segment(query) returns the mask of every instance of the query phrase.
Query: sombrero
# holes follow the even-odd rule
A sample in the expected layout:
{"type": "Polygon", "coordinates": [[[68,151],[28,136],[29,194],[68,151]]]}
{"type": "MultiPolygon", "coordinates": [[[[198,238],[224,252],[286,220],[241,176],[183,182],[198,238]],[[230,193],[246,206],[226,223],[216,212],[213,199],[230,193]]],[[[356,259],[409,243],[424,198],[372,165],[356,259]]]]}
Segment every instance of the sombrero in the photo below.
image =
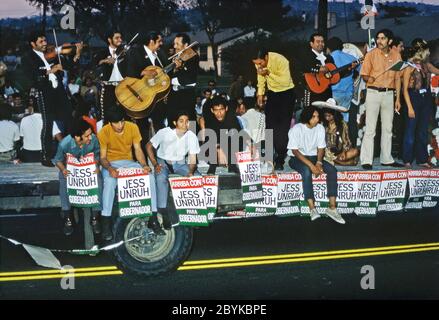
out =
{"type": "Polygon", "coordinates": [[[348,112],[348,108],[347,110],[345,107],[337,105],[336,100],[332,98],[330,98],[326,101],[316,101],[311,104],[314,106],[320,108],[326,108],[335,110],[341,112],[348,112]]]}

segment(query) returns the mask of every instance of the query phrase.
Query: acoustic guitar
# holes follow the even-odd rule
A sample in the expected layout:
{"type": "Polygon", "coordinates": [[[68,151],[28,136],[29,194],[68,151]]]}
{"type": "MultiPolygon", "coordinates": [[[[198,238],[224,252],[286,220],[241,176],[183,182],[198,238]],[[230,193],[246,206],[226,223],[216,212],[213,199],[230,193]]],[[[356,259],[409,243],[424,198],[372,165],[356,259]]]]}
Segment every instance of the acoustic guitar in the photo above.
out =
{"type": "Polygon", "coordinates": [[[317,94],[323,93],[330,85],[333,85],[339,82],[341,78],[340,73],[346,70],[350,70],[356,67],[360,63],[362,62],[364,58],[361,58],[339,68],[337,68],[334,64],[330,63],[325,64],[329,71],[327,72],[316,72],[304,73],[304,77],[309,90],[317,94]]]}
{"type": "MultiPolygon", "coordinates": [[[[124,108],[129,116],[135,119],[140,119],[145,118],[154,107],[156,103],[166,98],[170,91],[171,87],[171,81],[168,73],[173,70],[176,66],[175,60],[172,63],[163,68],[163,69],[157,66],[149,66],[143,70],[150,70],[156,72],[156,76],[152,76],[144,75],[141,79],[129,77],[127,77],[119,83],[115,90],[115,94],[118,101],[124,108]]],[[[193,57],[198,54],[191,48],[186,48],[176,59],[177,59],[184,63],[193,57]]]]}

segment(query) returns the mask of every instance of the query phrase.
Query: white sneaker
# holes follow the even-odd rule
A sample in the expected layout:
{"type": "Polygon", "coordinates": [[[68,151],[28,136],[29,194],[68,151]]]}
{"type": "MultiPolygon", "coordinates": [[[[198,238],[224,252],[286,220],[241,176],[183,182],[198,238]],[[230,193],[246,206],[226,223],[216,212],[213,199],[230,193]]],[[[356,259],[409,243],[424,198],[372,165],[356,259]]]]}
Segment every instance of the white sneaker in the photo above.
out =
{"type": "Polygon", "coordinates": [[[316,208],[312,209],[311,208],[310,213],[311,221],[313,221],[321,217],[316,208]]]}
{"type": "Polygon", "coordinates": [[[327,208],[326,213],[328,216],[329,217],[338,223],[343,224],[345,224],[345,221],[337,211],[337,209],[335,209],[327,208]]]}

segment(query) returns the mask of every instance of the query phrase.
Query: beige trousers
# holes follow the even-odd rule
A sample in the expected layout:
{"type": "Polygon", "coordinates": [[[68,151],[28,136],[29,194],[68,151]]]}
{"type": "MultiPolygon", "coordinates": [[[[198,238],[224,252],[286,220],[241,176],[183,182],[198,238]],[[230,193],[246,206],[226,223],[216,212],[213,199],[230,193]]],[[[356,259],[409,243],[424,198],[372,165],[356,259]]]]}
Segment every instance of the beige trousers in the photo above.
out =
{"type": "Polygon", "coordinates": [[[376,127],[379,114],[381,113],[381,147],[380,160],[382,164],[389,164],[395,162],[391,155],[393,119],[394,115],[394,91],[381,92],[371,89],[367,89],[366,102],[365,101],[366,115],[366,122],[365,133],[362,141],[360,159],[362,165],[367,164],[373,164],[374,142],[374,138],[376,134],[376,127]]]}

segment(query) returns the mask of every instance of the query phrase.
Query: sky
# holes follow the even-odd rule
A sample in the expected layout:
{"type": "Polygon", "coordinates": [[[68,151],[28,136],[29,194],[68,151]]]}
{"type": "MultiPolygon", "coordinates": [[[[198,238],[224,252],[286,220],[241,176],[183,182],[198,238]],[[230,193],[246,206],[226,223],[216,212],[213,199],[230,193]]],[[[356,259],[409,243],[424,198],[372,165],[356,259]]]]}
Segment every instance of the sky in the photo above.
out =
{"type": "MultiPolygon", "coordinates": [[[[37,8],[30,6],[26,0],[0,0],[0,19],[9,17],[14,18],[35,15],[37,15],[41,12],[37,8]]],[[[433,4],[439,4],[439,0],[423,0],[424,3],[433,4]]],[[[421,0],[416,1],[407,1],[410,2],[421,2],[421,0]]],[[[347,0],[345,1],[349,2],[352,0],[347,0]]],[[[397,1],[403,2],[403,0],[399,0],[397,1]]],[[[343,0],[337,0],[339,2],[343,0]]],[[[376,2],[381,2],[380,0],[376,2]]],[[[362,0],[359,2],[363,2],[362,0]]],[[[333,1],[335,0],[328,0],[333,1]]]]}

